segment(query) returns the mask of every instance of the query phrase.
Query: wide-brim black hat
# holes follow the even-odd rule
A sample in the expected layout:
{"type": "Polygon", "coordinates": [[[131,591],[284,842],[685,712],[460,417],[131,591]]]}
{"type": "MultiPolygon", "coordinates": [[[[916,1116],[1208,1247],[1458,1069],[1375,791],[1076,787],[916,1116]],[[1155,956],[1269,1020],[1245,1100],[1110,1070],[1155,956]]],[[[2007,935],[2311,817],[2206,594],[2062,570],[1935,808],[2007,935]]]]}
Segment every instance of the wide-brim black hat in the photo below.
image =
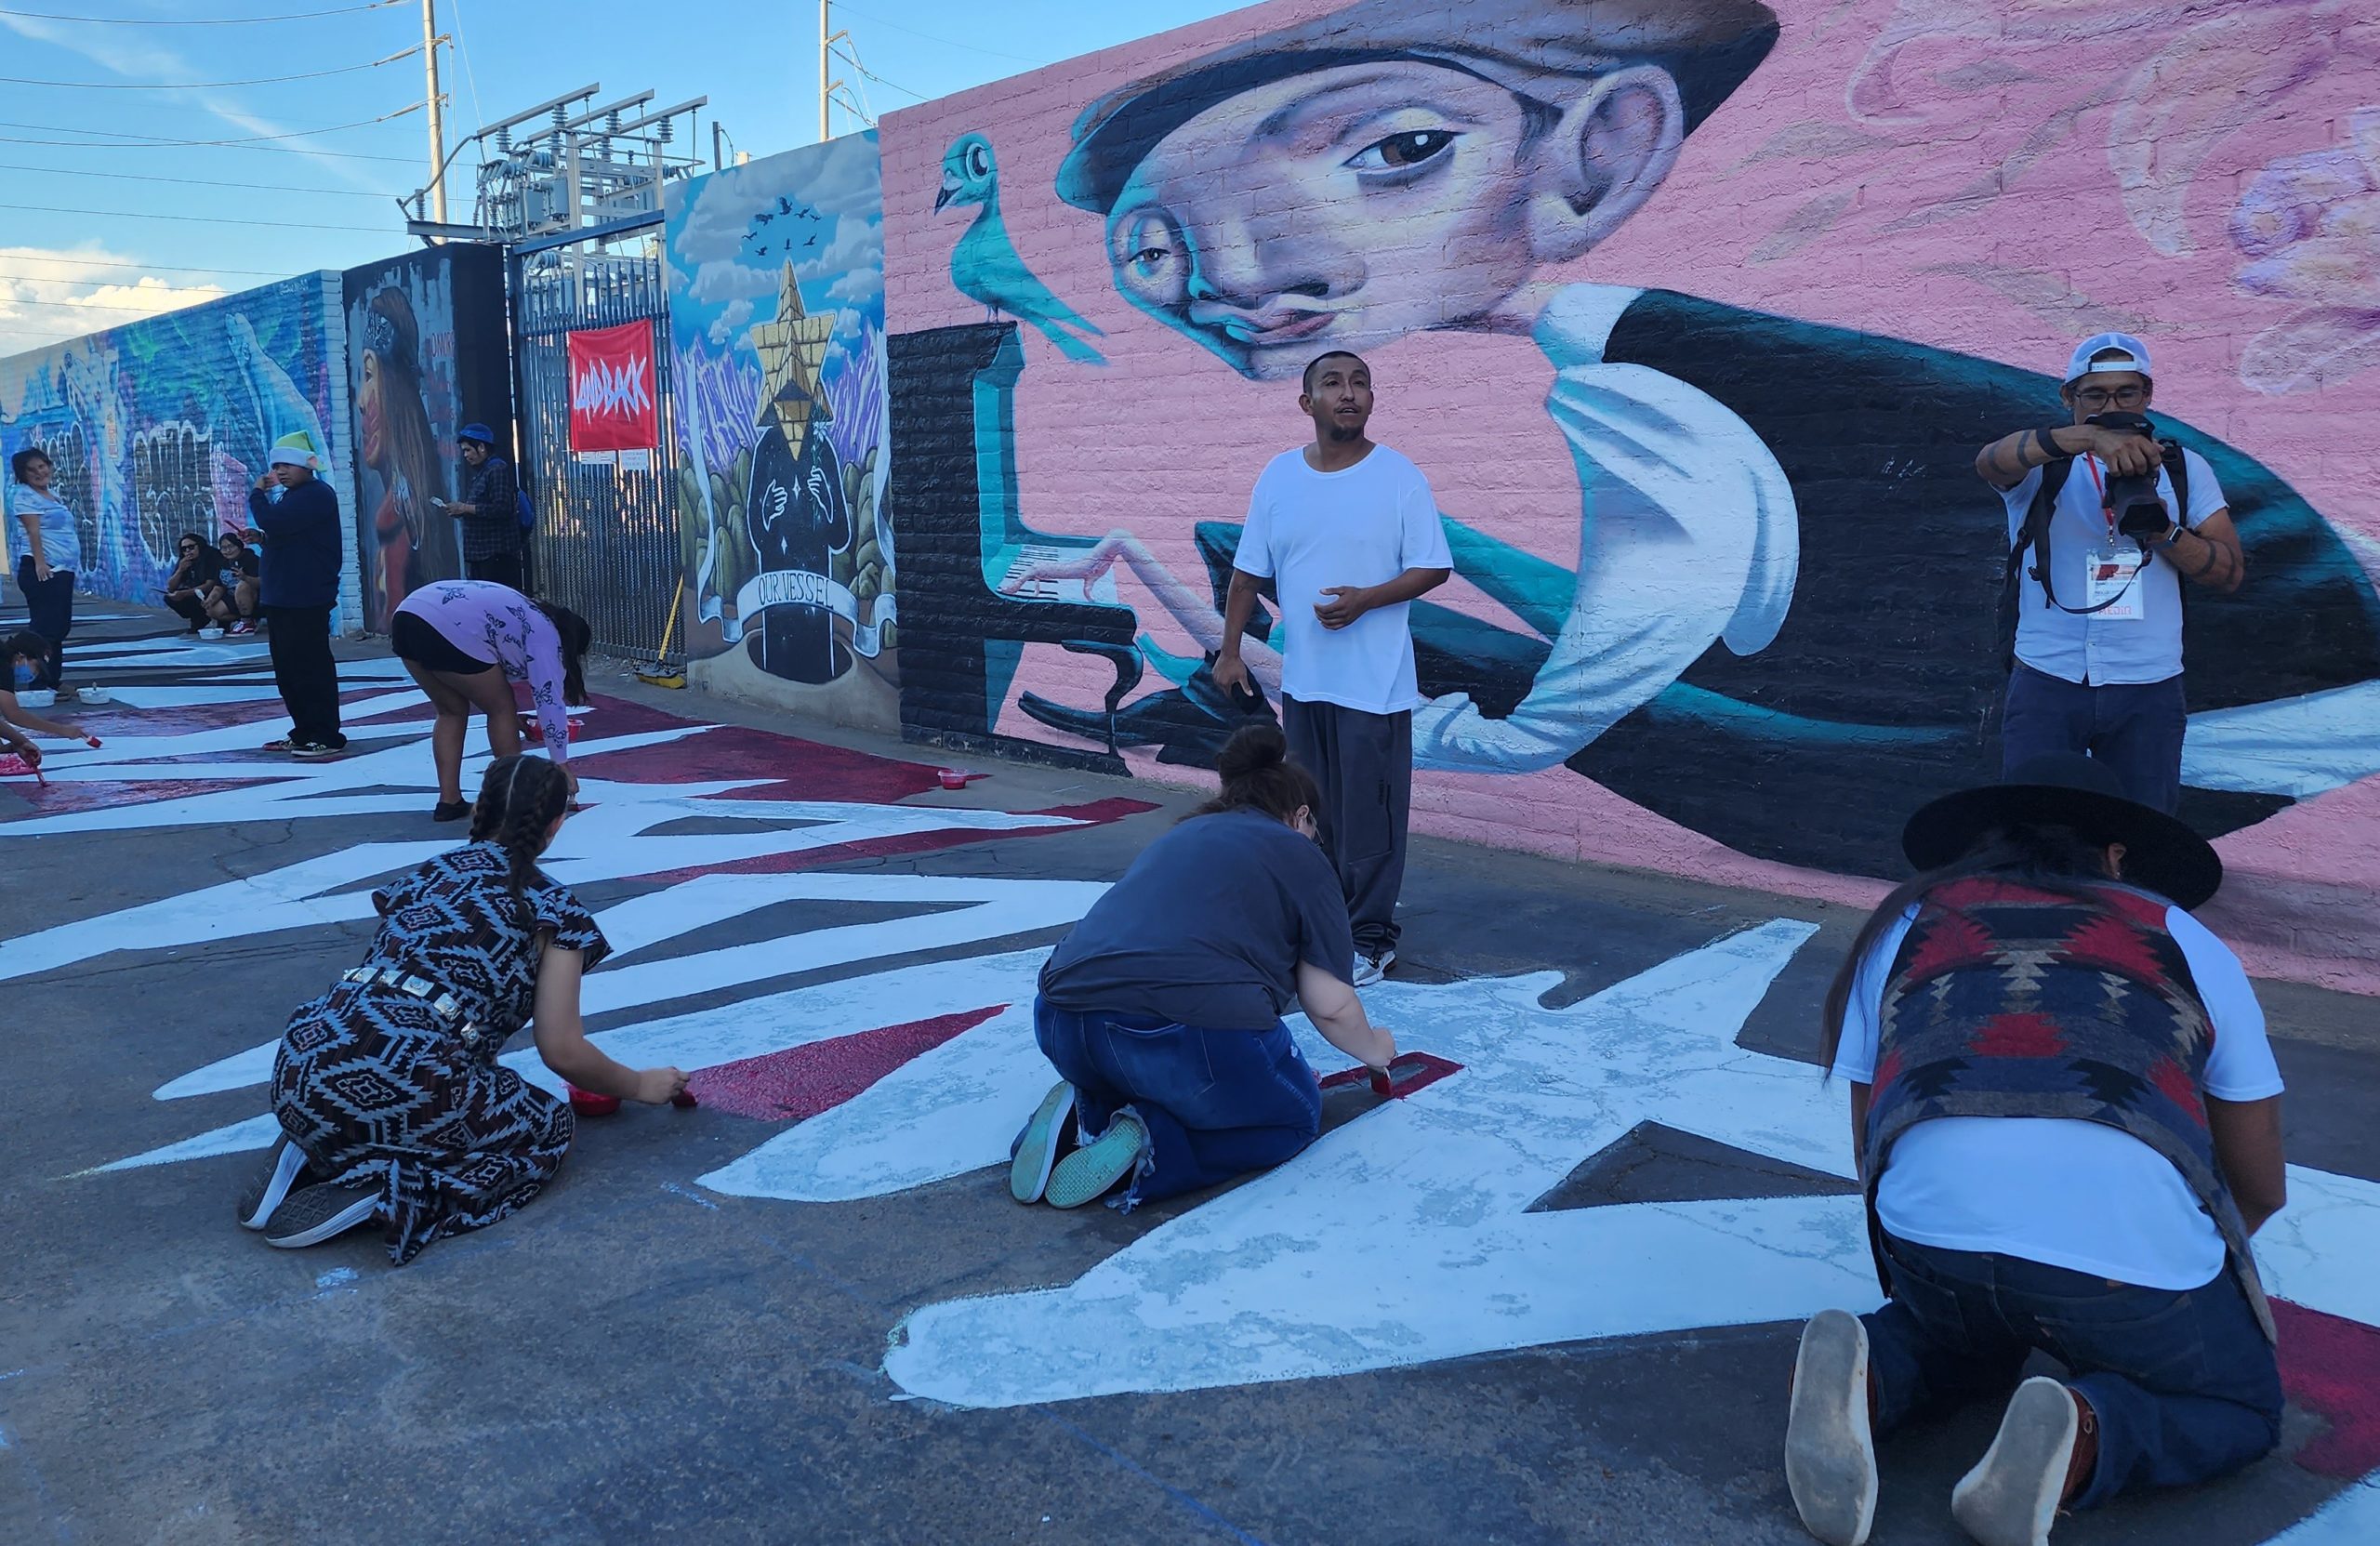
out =
{"type": "Polygon", "coordinates": [[[1069,205],[1106,215],[1139,163],[1170,132],[1233,96],[1281,79],[1340,66],[1396,59],[1448,63],[1514,86],[1564,74],[1587,74],[1622,62],[1650,62],[1667,69],[1678,86],[1686,132],[1698,126],[1762,63],[1780,34],[1775,13],[1760,0],[1471,0],[1452,9],[1409,7],[1395,0],[1359,0],[1341,10],[1236,44],[1130,83],[1089,106],[1074,126],[1075,144],[1058,170],[1055,191],[1069,205]]]}
{"type": "Polygon", "coordinates": [[[2122,844],[2123,879],[2162,894],[2186,909],[2194,909],[2216,894],[2224,874],[2221,860],[2211,845],[2179,820],[2124,797],[2120,780],[2104,764],[2081,754],[2060,752],[2037,756],[2013,767],[2003,783],[1958,791],[1931,801],[1911,817],[1901,837],[1905,856],[1922,872],[1956,862],[1993,829],[2021,826],[2065,826],[2094,845],[2122,844]]]}

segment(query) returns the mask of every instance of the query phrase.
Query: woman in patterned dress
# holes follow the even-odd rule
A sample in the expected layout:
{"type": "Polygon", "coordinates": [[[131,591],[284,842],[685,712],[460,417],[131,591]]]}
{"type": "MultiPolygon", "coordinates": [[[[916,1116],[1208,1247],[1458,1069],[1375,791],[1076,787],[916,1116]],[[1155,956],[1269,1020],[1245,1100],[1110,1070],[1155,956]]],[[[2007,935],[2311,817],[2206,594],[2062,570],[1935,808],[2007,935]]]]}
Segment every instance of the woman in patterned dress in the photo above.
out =
{"type": "Polygon", "coordinates": [[[278,1248],[310,1246],[377,1218],[392,1261],[401,1265],[439,1237],[489,1224],[533,1198],[560,1169],[575,1132],[570,1105],[495,1061],[509,1037],[534,1015],[537,1051],[553,1074],[586,1090],[659,1104],[683,1091],[687,1077],[676,1068],[628,1069],[588,1043],[580,1016],[580,979],[610,948],[589,913],[535,864],[567,818],[565,771],[547,760],[516,754],[492,762],[483,782],[470,839],[373,894],[381,921],[364,963],[293,1014],[275,1061],[271,1099],[287,1141],[241,1207],[240,1221],[278,1248]]]}
{"type": "Polygon", "coordinates": [[[575,612],[532,599],[494,581],[449,580],[430,583],[404,599],[390,622],[391,649],[433,704],[436,717],[431,738],[440,794],[433,819],[456,821],[470,813],[460,796],[460,769],[469,718],[476,711],[485,715],[490,749],[496,758],[511,757],[521,747],[512,682],[528,682],[549,760],[566,766],[569,749],[566,707],[586,704],[582,660],[592,635],[588,625],[575,612]]]}

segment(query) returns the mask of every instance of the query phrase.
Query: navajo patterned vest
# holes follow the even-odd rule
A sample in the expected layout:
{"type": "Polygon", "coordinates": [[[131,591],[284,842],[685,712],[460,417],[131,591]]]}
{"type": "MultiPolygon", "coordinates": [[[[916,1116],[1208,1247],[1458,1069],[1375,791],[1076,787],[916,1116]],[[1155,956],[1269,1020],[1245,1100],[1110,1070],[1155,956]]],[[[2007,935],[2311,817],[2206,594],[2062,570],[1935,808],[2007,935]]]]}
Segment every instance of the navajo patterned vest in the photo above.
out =
{"type": "Polygon", "coordinates": [[[2202,1083],[2214,1033],[2182,949],[2165,928],[2166,900],[2111,882],[2088,885],[2086,896],[2063,895],[1990,876],[1953,881],[1926,894],[1896,956],[1883,997],[1878,1052],[1862,1146],[1871,1237],[1881,1234],[1873,1209],[1876,1185],[1894,1141],[1913,1124],[1939,1117],[2017,1117],[2090,1120],[2117,1128],[2157,1151],[2178,1169],[2220,1232],[2236,1275],[2269,1338],[2274,1331],[2241,1215],[2215,1161],[2202,1083]]]}

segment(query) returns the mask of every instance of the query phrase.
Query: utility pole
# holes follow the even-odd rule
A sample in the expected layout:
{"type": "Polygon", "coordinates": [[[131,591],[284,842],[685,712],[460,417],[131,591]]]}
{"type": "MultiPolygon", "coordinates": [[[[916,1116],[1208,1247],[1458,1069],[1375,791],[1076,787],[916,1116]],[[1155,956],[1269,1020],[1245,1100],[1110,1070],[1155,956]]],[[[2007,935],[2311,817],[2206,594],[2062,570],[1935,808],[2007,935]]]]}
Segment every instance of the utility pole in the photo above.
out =
{"type": "Polygon", "coordinates": [[[444,165],[443,106],[438,62],[439,39],[436,29],[435,0],[421,0],[424,33],[423,53],[426,68],[429,147],[432,218],[442,224],[448,220],[444,165]]]}
{"type": "Polygon", "coordinates": [[[830,112],[832,93],[843,83],[830,79],[831,44],[845,37],[845,33],[833,31],[830,17],[831,0],[819,0],[819,41],[818,62],[819,88],[818,107],[819,139],[822,144],[831,138],[830,112]]]}

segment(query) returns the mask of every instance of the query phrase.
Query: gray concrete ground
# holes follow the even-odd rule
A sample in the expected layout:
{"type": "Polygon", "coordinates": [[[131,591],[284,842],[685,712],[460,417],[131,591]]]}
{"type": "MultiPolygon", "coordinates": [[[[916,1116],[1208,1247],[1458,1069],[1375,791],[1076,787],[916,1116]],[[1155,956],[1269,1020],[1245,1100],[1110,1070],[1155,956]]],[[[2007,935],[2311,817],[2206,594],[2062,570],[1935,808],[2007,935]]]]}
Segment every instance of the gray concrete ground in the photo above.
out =
{"type": "MultiPolygon", "coordinates": [[[[90,1175],[88,1169],[253,1114],[256,1090],[163,1103],[159,1084],[274,1036],[286,1013],[357,957],[368,930],[350,922],[178,949],[126,950],[0,986],[9,1078],[0,1111],[0,1541],[779,1541],[854,1542],[1798,1542],[1777,1460],[1795,1327],[1774,1324],[1545,1347],[1342,1378],[972,1411],[905,1398],[879,1368],[900,1317],[936,1299],[1063,1283],[1203,1199],[1119,1214],[1017,1209],[996,1169],[866,1202],[809,1205],[709,1195],[692,1182],[775,1130],[711,1108],[588,1122],[558,1185],[512,1218],[393,1269],[369,1232],[307,1251],[275,1252],[231,1225],[231,1197],[260,1162],[248,1153],[90,1175]]],[[[1827,969],[1857,919],[1847,911],[1421,840],[1407,890],[1408,972],[1419,980],[1557,968],[1576,998],[1740,927],[1782,915],[1823,925],[1748,1021],[1742,1044],[1807,1059],[1827,969]]],[[[421,813],[18,838],[0,843],[0,933],[10,937],[239,879],[370,840],[437,839],[421,813]]],[[[2370,1003],[2294,987],[2270,993],[2295,1160],[2380,1180],[2370,1003]]],[[[1126,821],[1051,836],[848,862],[897,873],[1109,878],[1185,803],[1178,795],[1070,772],[1003,764],[958,801],[1020,812],[1125,796],[1158,806],[1126,821]]],[[[2060,1543],[2257,1542],[2304,1516],[2339,1486],[2288,1457],[2327,1425],[2294,1410],[2284,1453],[2224,1484],[2116,1508],[2060,1526],[2060,1543]]],[[[1840,1181],[1651,1127],[1590,1160],[1540,1206],[1841,1191],[1840,1181]]],[[[1890,1440],[1879,1542],[1960,1540],[1944,1510],[1950,1483],[1983,1447],[1995,1414],[1977,1412],[1890,1440]]],[[[598,692],[681,714],[795,733],[765,713],[604,677],[598,692]]],[[[772,913],[737,919],[705,946],[782,934],[810,922],[772,913]]],[[[91,638],[167,634],[162,616],[85,628],[91,638]]],[[[834,733],[833,743],[932,763],[933,751],[834,733]]],[[[42,799],[0,783],[0,824],[24,820],[42,799]]],[[[98,673],[117,682],[185,681],[188,673],[151,667],[98,673]]],[[[599,906],[638,891],[617,881],[588,889],[599,906]]]]}

